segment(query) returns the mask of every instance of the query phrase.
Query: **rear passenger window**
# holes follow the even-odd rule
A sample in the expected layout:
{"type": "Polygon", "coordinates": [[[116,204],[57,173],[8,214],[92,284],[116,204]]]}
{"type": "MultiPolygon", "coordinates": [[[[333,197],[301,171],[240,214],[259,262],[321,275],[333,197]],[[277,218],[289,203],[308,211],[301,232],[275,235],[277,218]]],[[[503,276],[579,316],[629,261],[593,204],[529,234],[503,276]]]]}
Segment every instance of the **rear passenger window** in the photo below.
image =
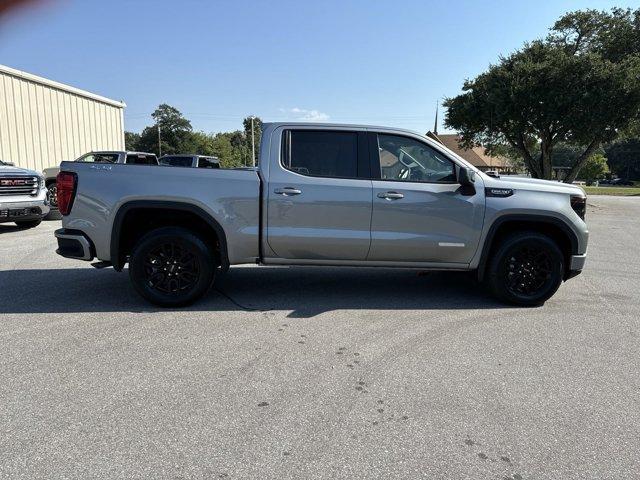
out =
{"type": "Polygon", "coordinates": [[[158,162],[155,156],[139,154],[131,154],[127,155],[126,162],[127,164],[150,165],[157,165],[158,162]]]}
{"type": "Polygon", "coordinates": [[[116,163],[118,159],[118,154],[105,154],[98,153],[94,154],[88,154],[82,157],[77,160],[79,162],[106,163],[116,163]]]}
{"type": "Polygon", "coordinates": [[[201,168],[220,168],[220,164],[218,159],[214,157],[199,157],[198,163],[198,167],[201,168]]]}
{"type": "Polygon", "coordinates": [[[162,156],[158,161],[160,165],[168,166],[185,167],[191,167],[193,164],[193,158],[188,156],[162,156]]]}
{"type": "Polygon", "coordinates": [[[290,130],[286,132],[283,153],[283,163],[286,168],[294,172],[305,175],[326,177],[357,178],[358,150],[358,133],[352,132],[290,130]]]}

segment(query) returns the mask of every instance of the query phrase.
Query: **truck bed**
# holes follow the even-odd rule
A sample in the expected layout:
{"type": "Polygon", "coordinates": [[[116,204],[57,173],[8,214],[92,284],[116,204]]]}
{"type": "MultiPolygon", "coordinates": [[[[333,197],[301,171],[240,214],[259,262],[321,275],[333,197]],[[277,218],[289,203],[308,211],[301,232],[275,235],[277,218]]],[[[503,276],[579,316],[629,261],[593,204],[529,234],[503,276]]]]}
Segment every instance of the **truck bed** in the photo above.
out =
{"type": "Polygon", "coordinates": [[[260,181],[257,171],[250,169],[203,169],[139,165],[62,162],[61,171],[77,172],[79,177],[76,195],[73,206],[73,216],[63,218],[63,228],[82,231],[94,242],[96,258],[110,262],[110,242],[113,224],[119,209],[130,202],[143,201],[149,204],[153,202],[170,202],[188,205],[202,210],[218,222],[225,232],[230,263],[245,263],[254,261],[259,254],[259,209],[260,181]]]}

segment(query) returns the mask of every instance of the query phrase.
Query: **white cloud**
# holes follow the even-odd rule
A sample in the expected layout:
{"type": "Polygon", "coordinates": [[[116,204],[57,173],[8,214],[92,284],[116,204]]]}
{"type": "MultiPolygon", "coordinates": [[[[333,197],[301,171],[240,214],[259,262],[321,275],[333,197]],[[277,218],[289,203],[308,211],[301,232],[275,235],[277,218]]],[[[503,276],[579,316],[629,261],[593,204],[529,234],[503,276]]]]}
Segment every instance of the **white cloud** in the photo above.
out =
{"type": "Polygon", "coordinates": [[[329,120],[329,115],[314,109],[312,110],[295,107],[288,109],[281,108],[280,111],[295,120],[315,122],[320,122],[329,120]]]}

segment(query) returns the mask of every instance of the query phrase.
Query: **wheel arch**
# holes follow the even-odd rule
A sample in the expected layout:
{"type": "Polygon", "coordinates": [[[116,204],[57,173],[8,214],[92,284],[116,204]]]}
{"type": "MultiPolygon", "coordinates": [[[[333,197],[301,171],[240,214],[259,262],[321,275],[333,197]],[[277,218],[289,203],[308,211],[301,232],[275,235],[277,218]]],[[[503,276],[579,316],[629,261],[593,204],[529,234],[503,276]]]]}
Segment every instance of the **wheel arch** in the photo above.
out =
{"type": "Polygon", "coordinates": [[[565,262],[564,269],[564,279],[568,279],[571,256],[578,253],[579,244],[577,235],[566,222],[558,218],[544,215],[514,214],[508,214],[496,219],[491,226],[485,238],[478,268],[478,279],[482,281],[486,271],[488,261],[500,240],[511,233],[519,231],[533,231],[547,235],[557,243],[563,254],[565,262]]]}
{"type": "Polygon", "coordinates": [[[110,244],[110,259],[115,271],[121,271],[126,261],[126,257],[135,242],[145,234],[153,229],[168,226],[182,226],[203,236],[208,240],[216,241],[218,259],[223,270],[229,269],[229,260],[226,234],[220,223],[201,207],[189,203],[176,201],[144,200],[132,200],[121,205],[116,212],[112,226],[110,244]],[[132,227],[131,223],[143,214],[146,224],[132,227]]]}

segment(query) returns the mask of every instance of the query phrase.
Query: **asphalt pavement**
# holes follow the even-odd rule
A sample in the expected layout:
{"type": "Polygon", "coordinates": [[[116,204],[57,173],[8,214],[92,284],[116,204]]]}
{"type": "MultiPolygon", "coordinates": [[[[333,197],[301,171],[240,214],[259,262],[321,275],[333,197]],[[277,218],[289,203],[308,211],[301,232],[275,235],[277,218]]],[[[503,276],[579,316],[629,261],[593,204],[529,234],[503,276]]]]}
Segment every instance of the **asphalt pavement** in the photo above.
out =
{"type": "Polygon", "coordinates": [[[640,198],[590,197],[587,217],[591,235],[586,271],[568,282],[543,307],[530,309],[507,307],[487,296],[468,275],[381,269],[270,268],[251,266],[230,269],[204,301],[183,310],[158,310],[136,297],[126,273],[94,269],[86,263],[57,257],[53,232],[60,222],[46,222],[31,231],[0,224],[0,478],[319,479],[589,479],[638,478],[640,470],[640,198]]]}

